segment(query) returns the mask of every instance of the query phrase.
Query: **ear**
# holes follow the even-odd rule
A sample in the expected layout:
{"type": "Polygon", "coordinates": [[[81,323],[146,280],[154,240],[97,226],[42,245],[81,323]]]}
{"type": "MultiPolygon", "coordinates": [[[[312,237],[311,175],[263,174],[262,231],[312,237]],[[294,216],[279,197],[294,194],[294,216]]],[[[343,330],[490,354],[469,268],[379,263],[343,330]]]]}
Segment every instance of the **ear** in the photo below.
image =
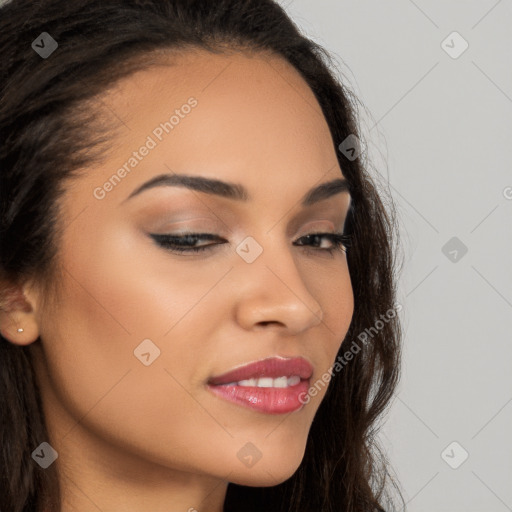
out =
{"type": "Polygon", "coordinates": [[[6,340],[18,345],[28,345],[39,339],[39,326],[36,318],[37,308],[37,294],[33,291],[29,282],[22,284],[14,284],[3,281],[0,281],[0,333],[6,340]]]}

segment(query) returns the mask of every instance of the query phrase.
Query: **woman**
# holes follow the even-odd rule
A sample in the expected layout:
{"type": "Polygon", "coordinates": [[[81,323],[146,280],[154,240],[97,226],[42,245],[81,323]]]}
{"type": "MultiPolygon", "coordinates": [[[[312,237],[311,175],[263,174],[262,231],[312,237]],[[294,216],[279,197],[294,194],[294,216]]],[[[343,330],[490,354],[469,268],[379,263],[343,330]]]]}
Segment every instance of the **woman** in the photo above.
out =
{"type": "Polygon", "coordinates": [[[391,398],[399,377],[400,326],[396,314],[392,237],[394,224],[360,159],[354,103],[328,67],[324,50],[300,34],[281,7],[271,0],[46,1],[13,0],[1,8],[2,83],[0,117],[1,132],[0,297],[2,439],[0,509],[13,512],[121,511],[358,511],[393,510],[386,488],[389,471],[376,443],[376,422],[391,398]]]}

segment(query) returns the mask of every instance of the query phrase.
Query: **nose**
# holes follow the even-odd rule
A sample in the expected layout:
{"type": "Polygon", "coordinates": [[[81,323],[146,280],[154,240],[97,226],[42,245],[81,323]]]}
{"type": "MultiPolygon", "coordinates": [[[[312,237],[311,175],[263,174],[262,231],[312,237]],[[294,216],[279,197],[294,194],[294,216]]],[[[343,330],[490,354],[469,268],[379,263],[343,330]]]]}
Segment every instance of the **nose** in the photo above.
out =
{"type": "Polygon", "coordinates": [[[312,294],[298,268],[290,251],[282,248],[271,250],[267,247],[255,261],[249,264],[242,261],[238,262],[237,272],[239,285],[236,290],[236,317],[239,325],[248,330],[273,324],[291,334],[297,334],[320,324],[323,319],[323,312],[321,306],[312,294]]]}

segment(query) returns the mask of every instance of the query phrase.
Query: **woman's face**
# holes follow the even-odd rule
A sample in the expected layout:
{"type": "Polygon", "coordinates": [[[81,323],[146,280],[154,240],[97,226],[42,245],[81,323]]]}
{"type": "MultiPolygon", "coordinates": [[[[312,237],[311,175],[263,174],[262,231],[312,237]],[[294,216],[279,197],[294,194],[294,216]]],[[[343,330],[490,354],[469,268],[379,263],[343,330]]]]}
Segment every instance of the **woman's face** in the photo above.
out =
{"type": "Polygon", "coordinates": [[[54,306],[44,305],[36,287],[27,288],[27,296],[35,307],[41,343],[33,346],[52,445],[77,475],[104,473],[102,481],[158,481],[157,474],[193,474],[253,486],[276,485],[292,475],[301,462],[312,421],[326,391],[325,385],[307,404],[297,408],[297,393],[285,388],[260,391],[245,386],[246,402],[233,402],[207,385],[211,379],[244,364],[268,358],[304,358],[314,369],[308,385],[317,383],[333,364],[353,315],[353,297],[346,255],[329,237],[305,237],[314,233],[342,233],[351,197],[341,188],[305,206],[301,201],[314,187],[343,177],[329,129],[314,95],[295,70],[276,57],[197,53],[180,57],[172,63],[132,75],[102,99],[102,106],[122,124],[113,150],[103,165],[89,169],[69,185],[63,197],[60,222],[66,227],[58,250],[63,292],[54,306]],[[162,180],[135,193],[154,178],[162,174],[220,180],[246,191],[246,199],[162,180]],[[204,251],[177,253],[156,235],[181,235],[185,232],[209,234],[194,243],[204,251]],[[278,403],[268,398],[274,392],[278,403]]]}

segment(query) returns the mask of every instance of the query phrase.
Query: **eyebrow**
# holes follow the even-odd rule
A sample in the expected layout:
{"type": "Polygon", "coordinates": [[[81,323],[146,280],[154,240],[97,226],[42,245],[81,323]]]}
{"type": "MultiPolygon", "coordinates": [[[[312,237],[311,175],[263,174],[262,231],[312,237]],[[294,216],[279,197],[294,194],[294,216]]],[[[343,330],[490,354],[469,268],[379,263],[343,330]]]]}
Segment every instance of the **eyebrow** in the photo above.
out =
{"type": "MultiPolygon", "coordinates": [[[[165,186],[176,186],[185,188],[230,199],[247,202],[250,198],[250,195],[245,187],[239,184],[225,182],[217,179],[181,174],[161,174],[144,183],[134,190],[123,202],[124,202],[146,190],[156,187],[165,186]]],[[[323,183],[309,190],[303,197],[301,201],[301,206],[306,207],[318,202],[329,198],[337,194],[346,192],[350,194],[350,183],[344,178],[338,178],[331,181],[323,183]]]]}

